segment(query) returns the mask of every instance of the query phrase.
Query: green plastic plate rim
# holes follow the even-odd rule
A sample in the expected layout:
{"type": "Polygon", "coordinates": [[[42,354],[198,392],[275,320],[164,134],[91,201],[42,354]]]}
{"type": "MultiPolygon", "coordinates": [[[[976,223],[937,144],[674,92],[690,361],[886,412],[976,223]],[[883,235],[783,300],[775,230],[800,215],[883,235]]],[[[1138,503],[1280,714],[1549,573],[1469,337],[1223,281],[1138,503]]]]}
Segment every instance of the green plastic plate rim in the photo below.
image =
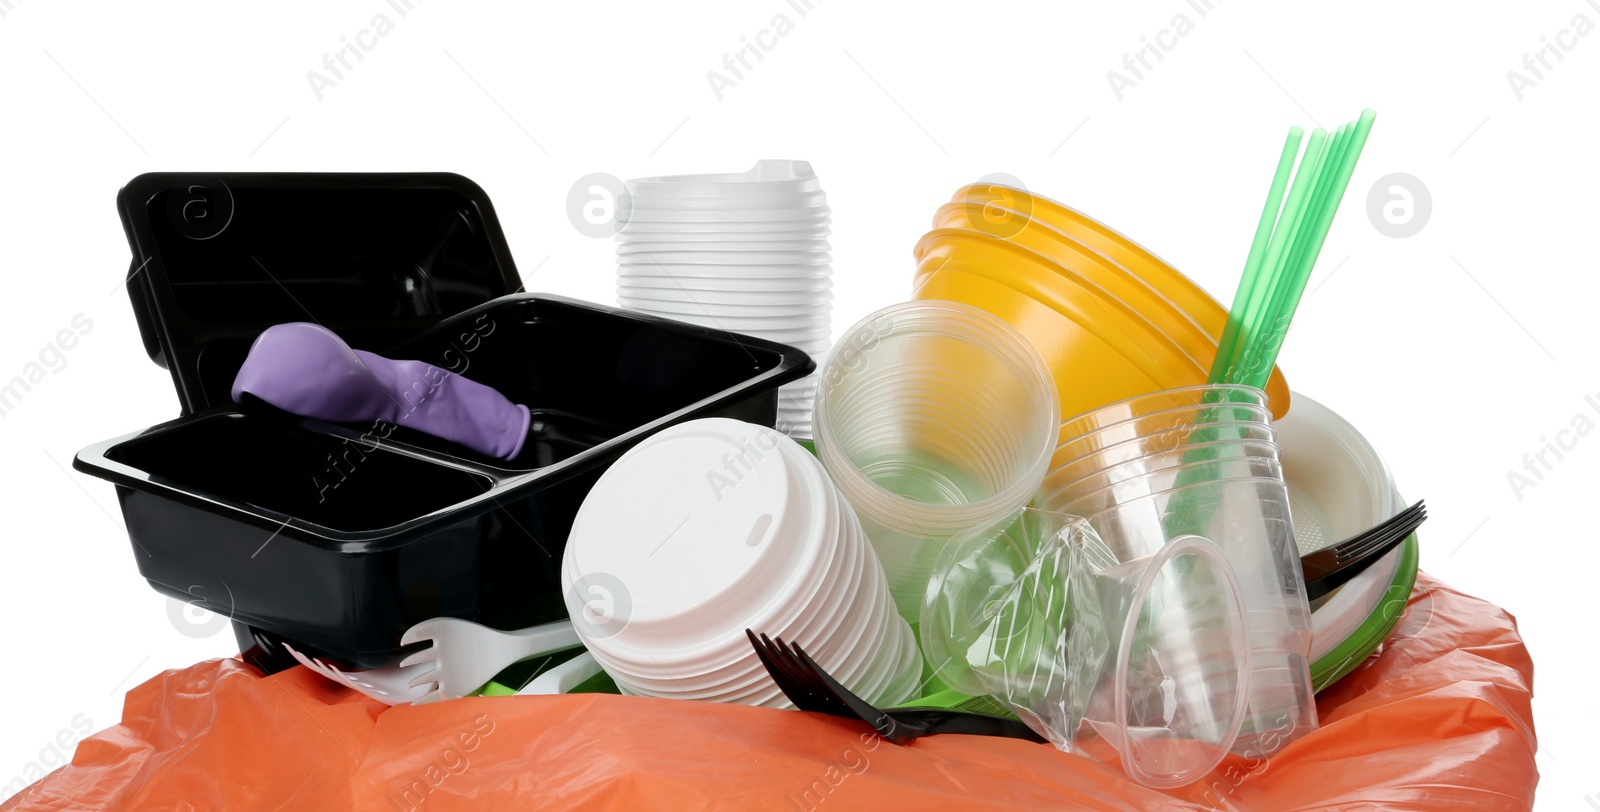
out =
{"type": "Polygon", "coordinates": [[[1378,648],[1398,623],[1403,614],[1417,578],[1419,567],[1419,543],[1418,536],[1414,533],[1400,545],[1401,557],[1393,580],[1382,601],[1369,617],[1343,642],[1310,666],[1314,691],[1319,692],[1351,672],[1378,648]]]}

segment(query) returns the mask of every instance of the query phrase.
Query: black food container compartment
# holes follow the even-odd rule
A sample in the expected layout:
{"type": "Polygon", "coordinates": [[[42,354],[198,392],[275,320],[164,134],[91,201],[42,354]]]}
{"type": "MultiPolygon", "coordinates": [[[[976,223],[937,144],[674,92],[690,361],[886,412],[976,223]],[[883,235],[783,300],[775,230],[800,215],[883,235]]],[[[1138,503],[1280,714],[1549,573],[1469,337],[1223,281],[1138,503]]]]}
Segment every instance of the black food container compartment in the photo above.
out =
{"type": "Polygon", "coordinates": [[[576,510],[599,475],[628,448],[667,425],[717,415],[773,426],[779,386],[807,375],[815,364],[797,348],[545,294],[511,294],[460,308],[518,283],[498,226],[482,192],[459,176],[265,175],[234,176],[145,175],[131,182],[120,198],[135,257],[130,290],[152,358],[171,368],[185,413],[179,419],[86,448],[75,458],[76,469],[114,483],[141,574],[157,591],[232,618],[247,656],[269,671],[289,664],[279,642],[359,668],[394,664],[403,630],[429,617],[451,615],[510,630],[565,616],[559,585],[560,558],[576,510]],[[389,424],[339,425],[293,417],[258,404],[235,406],[226,394],[250,341],[271,323],[318,320],[357,347],[399,359],[423,360],[497,389],[532,412],[529,438],[517,460],[496,460],[422,433],[389,424]],[[278,250],[270,274],[227,259],[256,251],[275,229],[253,227],[197,252],[188,243],[223,239],[253,215],[284,227],[284,214],[322,199],[329,188],[375,208],[404,207],[408,216],[389,221],[363,213],[361,235],[313,234],[306,244],[278,250]],[[166,192],[221,184],[231,196],[233,223],[201,241],[183,233],[166,192]],[[190,265],[196,260],[218,263],[213,274],[190,265]],[[394,227],[407,231],[404,240],[385,242],[394,227]],[[411,192],[432,192],[432,209],[411,192]],[[360,250],[359,262],[336,262],[360,250]]]}

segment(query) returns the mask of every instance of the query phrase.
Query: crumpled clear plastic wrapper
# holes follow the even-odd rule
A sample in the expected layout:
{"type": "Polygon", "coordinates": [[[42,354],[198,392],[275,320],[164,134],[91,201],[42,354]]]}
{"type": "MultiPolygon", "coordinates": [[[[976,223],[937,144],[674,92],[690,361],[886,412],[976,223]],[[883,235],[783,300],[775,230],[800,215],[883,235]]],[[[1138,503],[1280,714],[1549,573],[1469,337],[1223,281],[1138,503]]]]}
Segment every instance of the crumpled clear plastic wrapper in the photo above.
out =
{"type": "Polygon", "coordinates": [[[947,686],[967,694],[994,696],[1060,749],[1103,760],[1117,759],[1130,776],[1151,787],[1184,786],[1217,766],[1235,745],[1246,709],[1250,659],[1242,594],[1222,551],[1206,539],[1190,535],[1171,540],[1155,554],[1121,561],[1082,518],[1030,508],[995,526],[954,538],[937,561],[924,604],[920,627],[925,654],[947,686]]]}

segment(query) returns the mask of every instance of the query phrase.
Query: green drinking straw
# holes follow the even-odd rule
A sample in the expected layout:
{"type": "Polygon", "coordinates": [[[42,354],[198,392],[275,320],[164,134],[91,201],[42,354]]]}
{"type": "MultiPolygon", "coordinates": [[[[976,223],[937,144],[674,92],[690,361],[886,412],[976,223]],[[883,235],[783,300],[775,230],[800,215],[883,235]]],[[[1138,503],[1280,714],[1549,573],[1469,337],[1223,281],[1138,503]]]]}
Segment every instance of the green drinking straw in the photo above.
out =
{"type": "MultiPolygon", "coordinates": [[[[1349,145],[1349,141],[1354,122],[1340,125],[1329,149],[1328,158],[1324,165],[1327,169],[1331,169],[1330,177],[1337,172],[1349,145]]],[[[1315,193],[1308,211],[1315,214],[1321,212],[1327,204],[1330,193],[1329,183],[1321,182],[1315,188],[1315,193]]],[[[1291,269],[1299,267],[1308,252],[1308,241],[1300,241],[1296,245],[1292,255],[1288,258],[1287,267],[1291,269]]],[[[1317,220],[1312,220],[1313,227],[1317,220]]]]}
{"type": "MultiPolygon", "coordinates": [[[[1356,121],[1339,126],[1330,140],[1324,130],[1316,129],[1308,140],[1280,211],[1279,206],[1302,132],[1298,127],[1291,128],[1277,167],[1208,381],[1212,384],[1243,384],[1265,389],[1279,351],[1376,115],[1370,108],[1356,121]]],[[[1194,449],[1184,455],[1185,463],[1216,459],[1215,445],[1194,449]]],[[[1218,429],[1202,428],[1191,434],[1191,444],[1222,439],[1218,429]]],[[[1196,423],[1205,424],[1224,419],[1224,405],[1202,412],[1196,423]]],[[[1176,503],[1174,515],[1190,509],[1211,509],[1183,498],[1176,503]]],[[[1193,484],[1201,475],[1180,476],[1177,485],[1193,484]]]]}
{"type": "Polygon", "coordinates": [[[1263,252],[1261,244],[1286,171],[1285,158],[1298,138],[1300,128],[1292,128],[1263,213],[1208,382],[1247,384],[1261,389],[1266,385],[1280,348],[1372,126],[1376,113],[1368,108],[1357,121],[1340,126],[1331,140],[1320,128],[1309,138],[1289,194],[1263,252]]]}
{"type": "Polygon", "coordinates": [[[1270,331],[1262,337],[1261,365],[1255,368],[1250,378],[1238,381],[1260,388],[1265,385],[1290,322],[1297,309],[1319,254],[1349,183],[1375,118],[1375,112],[1368,108],[1354,125],[1338,162],[1325,181],[1323,205],[1315,213],[1315,220],[1294,265],[1287,269],[1281,288],[1268,312],[1270,331]]]}
{"type": "MultiPolygon", "coordinates": [[[[1319,128],[1309,138],[1278,222],[1274,230],[1263,262],[1264,284],[1256,285],[1250,298],[1242,303],[1234,302],[1234,308],[1243,307],[1240,317],[1241,332],[1223,367],[1220,380],[1207,380],[1214,383],[1238,383],[1242,372],[1241,363],[1258,344],[1257,339],[1264,312],[1277,291],[1285,259],[1290,254],[1304,217],[1312,183],[1325,152],[1326,132],[1319,128]]],[[[1217,371],[1214,362],[1213,379],[1217,371]]]]}
{"type": "MultiPolygon", "coordinates": [[[[1304,131],[1298,126],[1291,128],[1285,142],[1247,258],[1234,301],[1243,302],[1250,298],[1256,286],[1261,283],[1263,262],[1304,131]]],[[[1241,329],[1240,312],[1236,309],[1230,312],[1210,376],[1215,381],[1222,373],[1219,364],[1225,367],[1231,357],[1241,329]]]]}
{"type": "Polygon", "coordinates": [[[1320,195],[1325,168],[1331,161],[1331,140],[1324,138],[1321,144],[1316,144],[1315,135],[1327,136],[1323,130],[1317,130],[1297,173],[1296,183],[1305,180],[1304,195],[1293,209],[1287,208],[1273,237],[1283,234],[1282,252],[1275,255],[1270,252],[1266,284],[1257,289],[1255,297],[1246,303],[1247,314],[1242,317],[1243,329],[1226,376],[1227,383],[1242,383],[1254,377],[1259,366],[1264,345],[1262,339],[1271,333],[1277,322],[1276,302],[1281,293],[1287,269],[1293,267],[1294,259],[1303,249],[1306,229],[1315,221],[1315,204],[1320,195]]]}

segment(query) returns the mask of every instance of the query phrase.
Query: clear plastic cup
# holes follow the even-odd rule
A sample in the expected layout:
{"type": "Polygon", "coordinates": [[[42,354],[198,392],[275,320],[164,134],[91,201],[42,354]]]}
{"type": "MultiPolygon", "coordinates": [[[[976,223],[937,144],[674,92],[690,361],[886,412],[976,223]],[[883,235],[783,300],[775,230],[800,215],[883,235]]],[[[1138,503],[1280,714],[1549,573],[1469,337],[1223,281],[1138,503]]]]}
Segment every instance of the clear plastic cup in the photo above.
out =
{"type": "Polygon", "coordinates": [[[1184,409],[1175,414],[1145,417],[1119,428],[1109,428],[1059,444],[1052,459],[1051,477],[1064,469],[1093,461],[1105,466],[1127,462],[1149,454],[1172,450],[1195,444],[1220,440],[1275,440],[1275,428],[1266,421],[1269,417],[1264,410],[1251,415],[1249,420],[1227,421],[1196,424],[1191,420],[1204,416],[1196,409],[1184,409]]]}
{"type": "Polygon", "coordinates": [[[1057,400],[1050,372],[1032,346],[1012,326],[972,306],[940,301],[913,301],[884,308],[851,328],[831,352],[820,375],[813,420],[818,456],[858,515],[881,561],[899,612],[910,619],[917,616],[931,566],[943,542],[960,531],[993,523],[1024,505],[1042,481],[1058,429],[1057,400]]]}
{"type": "Polygon", "coordinates": [[[1091,455],[1118,452],[1122,461],[1153,450],[1224,439],[1245,439],[1253,436],[1272,440],[1269,409],[1249,404],[1229,404],[1220,408],[1211,405],[1177,407],[1112,423],[1085,434],[1069,435],[1064,427],[1058,438],[1058,444],[1052,458],[1052,471],[1091,455]],[[1147,438],[1142,451],[1139,446],[1123,445],[1147,438]]]}
{"type": "Polygon", "coordinates": [[[1207,384],[1196,386],[1171,389],[1131,398],[1104,406],[1087,413],[1067,418],[1062,422],[1062,435],[1069,437],[1082,435],[1122,421],[1176,408],[1193,406],[1231,404],[1267,406],[1267,395],[1261,390],[1250,386],[1227,384],[1207,384]]]}
{"type": "Polygon", "coordinates": [[[967,694],[996,696],[1059,748],[1094,758],[1120,760],[1127,773],[1146,785],[1163,788],[1186,785],[1216,767],[1233,746],[1244,717],[1251,662],[1242,592],[1219,546],[1197,536],[1178,536],[1149,555],[1111,549],[1082,518],[1029,508],[1014,515],[1008,523],[954,538],[941,556],[921,612],[923,653],[944,683],[967,694]]]}
{"type": "Polygon", "coordinates": [[[1140,472],[1160,469],[1160,463],[1178,464],[1221,456],[1231,448],[1245,447],[1261,451],[1263,456],[1272,456],[1270,446],[1276,446],[1274,430],[1268,425],[1236,422],[1228,424],[1227,439],[1209,440],[1187,433],[1180,438],[1169,439],[1159,435],[1125,442],[1099,452],[1081,456],[1068,463],[1052,468],[1044,486],[1058,488],[1089,476],[1116,474],[1119,469],[1136,469],[1140,472]]]}
{"type": "Polygon", "coordinates": [[[1287,488],[1281,477],[1241,477],[1196,483],[1125,500],[1087,517],[1090,524],[1119,561],[1156,553],[1172,539],[1192,535],[1213,540],[1231,566],[1244,598],[1251,654],[1251,683],[1248,714],[1232,752],[1251,758],[1268,757],[1294,739],[1316,727],[1317,719],[1309,670],[1312,628],[1293,532],[1287,488]]]}
{"type": "Polygon", "coordinates": [[[1273,456],[1240,456],[1173,464],[1159,469],[1114,480],[1093,477],[1060,491],[1039,507],[1087,516],[1132,500],[1193,484],[1237,478],[1265,478],[1282,480],[1282,467],[1272,448],[1273,456]]]}
{"type": "Polygon", "coordinates": [[[1100,570],[1084,566],[1071,573],[1081,600],[1074,600],[1074,654],[1107,661],[1090,689],[1084,673],[1079,691],[1088,693],[1079,739],[1091,730],[1116,750],[1126,773],[1147,786],[1166,789],[1184,786],[1211,772],[1234,747],[1245,716],[1254,671],[1242,590],[1227,559],[1217,545],[1200,536],[1186,535],[1171,539],[1153,555],[1124,561],[1100,570]]]}
{"type": "MultiPolygon", "coordinates": [[[[1080,493],[1143,474],[1182,464],[1225,456],[1258,456],[1277,459],[1279,447],[1268,436],[1206,442],[1173,447],[1158,439],[1153,439],[1147,452],[1142,439],[1119,445],[1128,446],[1125,453],[1117,452],[1087,455],[1071,463],[1051,470],[1045,480],[1035,501],[1048,503],[1057,500],[1063,491],[1080,493]]],[[[1238,424],[1255,435],[1255,427],[1248,424],[1238,424]]],[[[1260,434],[1270,435],[1270,429],[1260,434]]]]}

